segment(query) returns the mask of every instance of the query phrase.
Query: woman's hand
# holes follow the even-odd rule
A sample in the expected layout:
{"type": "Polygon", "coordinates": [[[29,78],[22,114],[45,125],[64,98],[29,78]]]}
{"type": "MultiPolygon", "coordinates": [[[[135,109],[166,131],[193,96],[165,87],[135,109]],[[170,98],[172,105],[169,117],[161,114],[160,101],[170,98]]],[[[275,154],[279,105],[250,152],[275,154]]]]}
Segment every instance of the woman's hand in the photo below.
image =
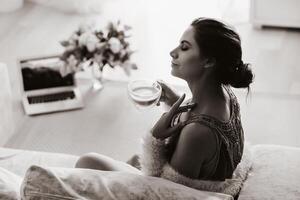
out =
{"type": "Polygon", "coordinates": [[[197,104],[190,104],[186,106],[180,107],[180,106],[183,101],[185,97],[185,94],[184,94],[175,102],[169,111],[169,112],[164,113],[154,126],[152,129],[152,134],[155,138],[160,139],[165,139],[171,136],[171,135],[179,133],[185,124],[184,122],[181,122],[172,127],[171,128],[171,123],[173,118],[176,114],[180,112],[184,112],[191,108],[192,108],[197,104]]]}
{"type": "Polygon", "coordinates": [[[156,81],[161,85],[162,89],[162,91],[161,96],[158,103],[157,104],[159,107],[160,103],[160,102],[164,102],[165,103],[169,106],[171,106],[179,99],[179,95],[175,94],[177,93],[173,91],[170,86],[169,86],[164,82],[162,80],[158,80],[160,81],[156,81]]]}

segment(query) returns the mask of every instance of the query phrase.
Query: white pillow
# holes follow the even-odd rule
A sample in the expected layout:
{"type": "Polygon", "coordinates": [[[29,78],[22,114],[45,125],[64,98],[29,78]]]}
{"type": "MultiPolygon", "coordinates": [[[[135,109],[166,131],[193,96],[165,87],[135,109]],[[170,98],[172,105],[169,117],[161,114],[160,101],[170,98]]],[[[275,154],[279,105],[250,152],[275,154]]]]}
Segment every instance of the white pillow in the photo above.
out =
{"type": "Polygon", "coordinates": [[[22,178],[3,168],[0,168],[0,199],[3,200],[19,200],[20,198],[20,188],[22,180],[22,178]]]}
{"type": "Polygon", "coordinates": [[[196,190],[161,178],[145,176],[132,173],[116,171],[103,171],[87,169],[73,168],[44,168],[37,166],[32,166],[28,169],[21,187],[21,195],[23,200],[40,199],[48,198],[49,199],[55,198],[60,199],[87,199],[91,200],[106,199],[120,199],[124,200],[128,199],[132,200],[137,199],[160,199],[164,200],[173,199],[191,199],[195,200],[200,199],[221,200],[233,200],[232,196],[223,194],[196,190]]]}

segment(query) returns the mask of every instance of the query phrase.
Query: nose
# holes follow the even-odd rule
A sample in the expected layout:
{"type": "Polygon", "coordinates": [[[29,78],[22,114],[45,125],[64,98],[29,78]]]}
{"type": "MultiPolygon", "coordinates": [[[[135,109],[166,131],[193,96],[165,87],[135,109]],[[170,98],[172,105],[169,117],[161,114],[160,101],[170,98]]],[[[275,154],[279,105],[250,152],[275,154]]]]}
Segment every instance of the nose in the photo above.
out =
{"type": "Polygon", "coordinates": [[[178,56],[177,52],[176,54],[176,49],[174,49],[170,52],[170,56],[174,59],[176,59],[178,56]]]}

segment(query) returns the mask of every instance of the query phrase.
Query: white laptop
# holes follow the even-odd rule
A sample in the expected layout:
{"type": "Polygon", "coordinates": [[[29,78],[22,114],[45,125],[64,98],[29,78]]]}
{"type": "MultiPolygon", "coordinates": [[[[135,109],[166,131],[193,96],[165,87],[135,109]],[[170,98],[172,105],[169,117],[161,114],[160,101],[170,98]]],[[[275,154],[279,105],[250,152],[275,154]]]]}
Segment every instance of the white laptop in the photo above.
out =
{"type": "Polygon", "coordinates": [[[70,74],[62,76],[60,72],[62,63],[57,55],[52,56],[41,57],[21,59],[20,58],[19,63],[21,71],[23,91],[22,101],[26,114],[31,115],[76,109],[81,108],[84,106],[82,98],[80,92],[76,86],[74,75],[70,74]]]}

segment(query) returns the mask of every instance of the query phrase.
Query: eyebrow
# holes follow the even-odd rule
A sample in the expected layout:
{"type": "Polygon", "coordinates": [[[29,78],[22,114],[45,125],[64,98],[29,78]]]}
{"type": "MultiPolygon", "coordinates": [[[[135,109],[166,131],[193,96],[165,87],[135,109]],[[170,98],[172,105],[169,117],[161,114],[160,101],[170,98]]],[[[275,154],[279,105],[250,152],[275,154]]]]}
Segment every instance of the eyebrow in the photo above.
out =
{"type": "Polygon", "coordinates": [[[193,45],[188,41],[186,40],[182,40],[181,43],[186,43],[191,46],[193,45]]]}

